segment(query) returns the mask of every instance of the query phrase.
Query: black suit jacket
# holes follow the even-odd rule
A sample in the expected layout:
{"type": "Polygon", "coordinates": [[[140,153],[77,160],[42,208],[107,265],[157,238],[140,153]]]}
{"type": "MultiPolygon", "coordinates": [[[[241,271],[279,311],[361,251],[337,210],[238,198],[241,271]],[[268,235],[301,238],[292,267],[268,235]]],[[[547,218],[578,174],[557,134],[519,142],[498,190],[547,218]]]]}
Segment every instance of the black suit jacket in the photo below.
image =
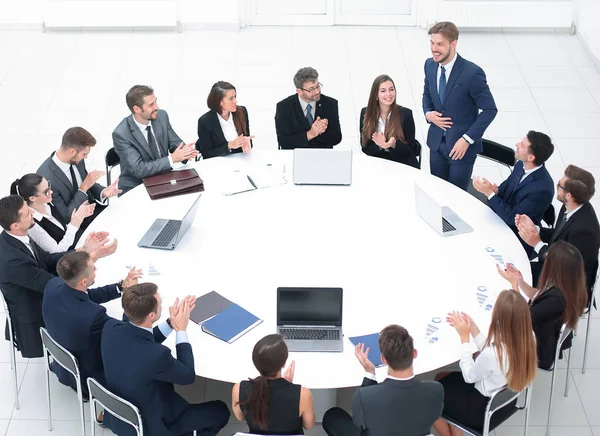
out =
{"type": "MultiPolygon", "coordinates": [[[[171,350],[161,344],[165,338],[156,327],[153,334],[127,322],[109,319],[104,326],[101,341],[101,349],[107,388],[118,395],[131,402],[139,408],[144,423],[144,434],[148,436],[173,436],[166,426],[185,412],[189,404],[174,391],[173,383],[183,385],[192,384],[195,378],[194,361],[191,345],[187,343],[177,344],[177,360],[172,356],[171,350]]],[[[121,436],[131,436],[136,435],[132,427],[107,415],[105,419],[106,425],[115,433],[121,436]]]]}
{"type": "Polygon", "coordinates": [[[0,235],[0,287],[6,301],[12,321],[17,343],[23,357],[29,358],[42,357],[43,353],[39,328],[45,326],[42,314],[42,301],[44,289],[49,280],[55,277],[57,261],[66,253],[48,254],[30,239],[30,243],[36,254],[35,258],[23,243],[4,231],[0,235]]]}
{"type": "Polygon", "coordinates": [[[277,103],[275,121],[279,148],[284,149],[307,148],[331,148],[341,142],[342,136],[339,120],[338,105],[337,100],[321,94],[320,100],[316,103],[316,108],[314,116],[315,121],[318,117],[328,120],[328,126],[326,131],[322,134],[308,141],[306,134],[311,128],[302,110],[297,93],[277,103]]]}
{"type": "MultiPolygon", "coordinates": [[[[598,257],[600,246],[600,226],[596,215],[592,205],[588,202],[581,207],[581,209],[574,213],[564,225],[559,229],[555,230],[544,228],[540,228],[540,234],[542,241],[547,242],[547,246],[542,247],[538,255],[540,262],[532,262],[532,271],[534,278],[534,284],[537,285],[537,281],[541,272],[541,268],[549,250],[549,246],[554,242],[559,240],[566,241],[574,245],[581,253],[584,263],[584,267],[588,292],[588,302],[591,297],[591,293],[595,280],[598,268],[598,257]]],[[[560,223],[567,209],[563,205],[560,210],[556,223],[560,223]]]]}
{"type": "Polygon", "coordinates": [[[439,382],[421,381],[414,378],[409,380],[395,380],[388,378],[379,384],[375,381],[364,377],[362,386],[357,390],[354,396],[352,406],[354,425],[360,429],[361,436],[376,436],[380,435],[401,436],[422,436],[430,434],[432,425],[441,415],[443,407],[444,397],[443,387],[439,382]]]}
{"type": "MultiPolygon", "coordinates": [[[[100,346],[102,330],[109,318],[104,307],[100,304],[119,298],[120,294],[115,284],[93,289],[82,292],[69,287],[61,278],[57,277],[50,280],[45,287],[42,304],[42,311],[47,330],[55,340],[73,354],[77,358],[82,377],[82,384],[87,392],[86,379],[93,376],[101,385],[105,383],[100,346]]],[[[53,368],[61,383],[76,388],[75,380],[72,375],[63,369],[59,364],[53,368]]]]}
{"type": "MultiPolygon", "coordinates": [[[[368,143],[362,146],[362,151],[368,155],[391,160],[418,168],[419,166],[416,156],[419,154],[417,150],[418,147],[415,141],[415,125],[413,116],[411,110],[398,105],[400,112],[402,125],[402,129],[406,142],[405,144],[397,139],[395,148],[382,149],[370,138],[368,143]]],[[[364,118],[367,107],[361,109],[360,120],[360,128],[361,142],[364,123],[364,118]]],[[[375,132],[369,132],[369,137],[375,132]]]]}
{"type": "MultiPolygon", "coordinates": [[[[216,112],[211,110],[200,117],[198,121],[198,135],[199,139],[196,143],[196,148],[202,155],[204,159],[219,156],[225,156],[234,153],[242,152],[242,147],[230,150],[228,147],[228,142],[225,138],[216,112]]],[[[238,106],[237,110],[242,110],[245,116],[246,126],[246,135],[250,135],[249,121],[247,109],[242,106],[238,106]]]]}
{"type": "MultiPolygon", "coordinates": [[[[538,358],[538,366],[543,369],[548,369],[552,366],[555,355],[557,342],[563,322],[562,321],[565,309],[565,303],[562,294],[558,288],[552,287],[538,296],[531,302],[530,309],[534,333],[536,337],[538,358]]],[[[568,338],[563,344],[563,349],[569,348],[571,342],[568,338]]]]}

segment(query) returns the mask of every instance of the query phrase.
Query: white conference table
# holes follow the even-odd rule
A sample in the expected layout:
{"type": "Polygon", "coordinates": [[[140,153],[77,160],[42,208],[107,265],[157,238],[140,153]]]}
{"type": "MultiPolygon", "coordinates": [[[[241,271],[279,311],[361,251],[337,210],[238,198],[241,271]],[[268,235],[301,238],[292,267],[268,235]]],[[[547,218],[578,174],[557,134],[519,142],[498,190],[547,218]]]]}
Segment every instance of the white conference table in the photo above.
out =
{"type": "MultiPolygon", "coordinates": [[[[168,307],[177,297],[192,294],[198,296],[214,290],[258,316],[265,321],[230,345],[203,332],[199,326],[190,321],[188,333],[194,353],[196,374],[203,377],[233,383],[258,375],[251,358],[253,346],[261,337],[276,332],[276,289],[280,286],[342,287],[344,344],[343,353],[290,353],[290,359],[296,360],[295,382],[312,389],[332,389],[359,385],[364,374],[354,355],[354,347],[347,337],[375,333],[392,322],[406,327],[414,339],[419,354],[413,365],[418,375],[454,363],[460,358],[458,334],[446,324],[445,317],[450,310],[466,310],[486,332],[492,312],[483,310],[507,284],[497,273],[494,259],[485,250],[490,246],[517,266],[529,281],[530,271],[527,257],[515,235],[492,210],[467,193],[423,171],[355,152],[353,158],[353,180],[351,186],[294,186],[292,179],[292,151],[255,151],[248,154],[209,159],[193,164],[206,184],[193,226],[174,251],[137,248],[137,243],[156,218],[182,219],[197,194],[152,201],[142,185],[112,203],[94,222],[88,231],[106,230],[119,241],[116,253],[97,262],[97,286],[116,281],[125,276],[128,265],[142,266],[146,273],[143,281],[155,282],[163,299],[163,320],[168,316],[168,307]],[[449,206],[475,229],[472,233],[442,238],[415,213],[414,182],[443,204],[449,206]],[[288,184],[229,196],[220,193],[225,178],[237,169],[242,171],[268,163],[286,169],[288,184]],[[487,288],[488,300],[480,307],[476,291],[481,285],[487,288]],[[440,328],[427,338],[428,324],[440,328]],[[149,263],[161,274],[148,276],[149,263]]],[[[107,304],[109,315],[121,318],[120,299],[107,304]]],[[[164,343],[174,350],[174,334],[164,343]]],[[[386,367],[378,368],[378,376],[384,377],[386,367]]]]}

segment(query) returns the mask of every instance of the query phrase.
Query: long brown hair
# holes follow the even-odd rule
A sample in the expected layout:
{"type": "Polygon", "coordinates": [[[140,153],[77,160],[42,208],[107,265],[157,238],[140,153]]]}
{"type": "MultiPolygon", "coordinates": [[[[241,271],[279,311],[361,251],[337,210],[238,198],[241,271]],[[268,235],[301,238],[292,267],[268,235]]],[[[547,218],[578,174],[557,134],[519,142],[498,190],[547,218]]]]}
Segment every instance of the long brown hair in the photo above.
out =
{"type": "Polygon", "coordinates": [[[244,409],[252,414],[252,420],[257,427],[266,430],[269,425],[269,390],[267,379],[275,377],[281,370],[287,360],[288,354],[288,350],[282,336],[277,334],[272,334],[266,336],[257,342],[253,350],[252,359],[255,366],[259,372],[260,376],[250,380],[252,387],[252,391],[247,401],[236,403],[244,409]]]}
{"type": "MultiPolygon", "coordinates": [[[[217,81],[212,87],[207,99],[207,107],[220,115],[222,114],[222,109],[220,105],[221,100],[225,97],[226,92],[230,90],[237,92],[235,87],[231,83],[223,81],[217,81]]],[[[229,114],[233,117],[233,121],[238,135],[247,135],[247,125],[243,106],[238,105],[236,111],[229,114]]]]}
{"type": "Polygon", "coordinates": [[[503,290],[498,297],[492,313],[492,318],[485,347],[494,347],[502,372],[506,374],[508,387],[515,392],[520,392],[534,380],[537,369],[537,352],[529,306],[519,293],[512,290],[503,290]]]}
{"type": "MultiPolygon", "coordinates": [[[[382,83],[389,81],[395,86],[393,80],[387,75],[380,75],[374,81],[372,85],[366,110],[363,121],[363,129],[361,133],[361,144],[363,147],[367,145],[377,128],[380,115],[378,96],[379,89],[382,83]]],[[[400,109],[396,102],[396,97],[391,106],[388,120],[387,120],[384,133],[386,140],[393,137],[403,143],[407,143],[403,133],[400,109]]]]}
{"type": "Polygon", "coordinates": [[[538,284],[538,288],[541,292],[538,296],[552,287],[556,287],[561,293],[565,303],[565,310],[563,314],[562,321],[570,328],[574,329],[585,308],[588,299],[583,259],[578,249],[571,244],[565,241],[557,241],[551,244],[541,272],[538,284]]]}

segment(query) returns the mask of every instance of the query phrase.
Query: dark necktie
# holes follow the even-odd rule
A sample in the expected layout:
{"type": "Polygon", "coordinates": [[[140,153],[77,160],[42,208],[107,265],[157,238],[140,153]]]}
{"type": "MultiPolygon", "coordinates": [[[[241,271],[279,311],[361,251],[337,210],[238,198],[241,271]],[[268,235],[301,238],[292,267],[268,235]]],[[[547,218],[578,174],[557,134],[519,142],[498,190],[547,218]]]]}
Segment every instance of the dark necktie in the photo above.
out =
{"type": "Polygon", "coordinates": [[[314,119],[311,113],[312,111],[312,107],[309,103],[309,105],[307,105],[306,114],[306,118],[311,128],[314,121],[314,119]]]}
{"type": "Polygon", "coordinates": [[[146,129],[148,136],[148,143],[150,148],[154,155],[155,159],[158,159],[162,157],[162,155],[158,146],[152,133],[151,127],[149,124],[146,128],[146,129]]]}
{"type": "Polygon", "coordinates": [[[69,169],[72,182],[72,191],[73,195],[76,193],[79,187],[77,181],[73,165],[70,165],[69,169]]]}
{"type": "Polygon", "coordinates": [[[439,83],[439,89],[438,94],[439,92],[439,98],[442,105],[444,104],[444,97],[446,88],[447,80],[446,75],[446,71],[444,66],[440,66],[441,68],[441,73],[439,83]]]}
{"type": "Polygon", "coordinates": [[[558,235],[562,228],[563,228],[567,221],[567,213],[565,212],[562,218],[558,221],[554,231],[553,234],[554,235],[558,235]]]}

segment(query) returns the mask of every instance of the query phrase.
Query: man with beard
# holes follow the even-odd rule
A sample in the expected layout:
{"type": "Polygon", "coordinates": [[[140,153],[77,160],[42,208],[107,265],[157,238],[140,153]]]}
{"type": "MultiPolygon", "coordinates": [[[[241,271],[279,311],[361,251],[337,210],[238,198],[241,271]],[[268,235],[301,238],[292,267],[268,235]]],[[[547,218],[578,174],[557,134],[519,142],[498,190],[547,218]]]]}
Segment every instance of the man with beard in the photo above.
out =
{"type": "Polygon", "coordinates": [[[198,152],[195,148],[195,143],[184,144],[174,131],[171,126],[167,112],[159,109],[154,91],[151,87],[140,85],[135,85],[128,92],[126,96],[126,102],[131,112],[130,116],[125,117],[112,133],[114,148],[120,159],[121,171],[119,182],[119,187],[124,193],[142,183],[141,179],[170,171],[175,163],[184,162],[197,156],[198,152]]]}
{"type": "Polygon", "coordinates": [[[318,72],[309,66],[298,70],[293,79],[296,89],[296,93],[279,102],[276,108],[275,120],[278,143],[280,149],[310,148],[332,148],[341,142],[342,136],[339,120],[338,101],[321,93],[322,85],[319,81],[318,72]]]}
{"type": "MultiPolygon", "coordinates": [[[[13,326],[13,331],[18,348],[24,358],[43,357],[43,352],[39,328],[44,326],[42,314],[42,299],[45,286],[55,276],[57,262],[65,253],[49,254],[28,237],[28,230],[35,224],[32,211],[21,196],[14,195],[0,199],[0,225],[4,230],[0,235],[0,288],[7,304],[13,326]]],[[[87,237],[85,243],[78,251],[86,251],[94,263],[97,259],[113,254],[117,246],[116,240],[108,244],[108,233],[100,232],[96,233],[92,232],[87,237]]]]}
{"type": "Polygon", "coordinates": [[[429,30],[432,57],[425,62],[425,79],[422,103],[426,119],[430,125],[427,138],[427,144],[430,149],[430,167],[431,173],[467,191],[477,153],[482,151],[482,137],[485,131],[497,114],[497,109],[492,95],[487,84],[485,73],[480,67],[458,55],[456,49],[459,33],[457,28],[452,22],[440,22],[429,30]]]}
{"type": "Polygon", "coordinates": [[[598,220],[590,201],[595,192],[595,180],[592,173],[570,164],[566,169],[563,176],[557,184],[557,198],[563,205],[560,210],[554,229],[541,228],[535,225],[528,215],[516,215],[515,222],[521,238],[534,249],[538,257],[538,261],[531,262],[533,281],[533,287],[537,286],[537,282],[550,245],[559,240],[566,241],[574,245],[581,253],[584,263],[584,267],[588,292],[588,303],[591,296],[591,292],[594,285],[598,266],[598,257],[600,245],[600,228],[598,220]]]}
{"type": "Polygon", "coordinates": [[[64,219],[70,219],[73,211],[86,201],[95,206],[93,215],[85,219],[80,228],[76,240],[93,220],[106,206],[106,200],[120,193],[117,187],[117,180],[110,186],[106,188],[96,182],[104,175],[103,171],[97,171],[87,172],[84,159],[88,158],[91,148],[96,145],[96,140],[86,129],[79,127],[71,127],[64,133],[60,148],[44,161],[36,173],[45,177],[52,187],[53,193],[52,203],[64,219]]]}

